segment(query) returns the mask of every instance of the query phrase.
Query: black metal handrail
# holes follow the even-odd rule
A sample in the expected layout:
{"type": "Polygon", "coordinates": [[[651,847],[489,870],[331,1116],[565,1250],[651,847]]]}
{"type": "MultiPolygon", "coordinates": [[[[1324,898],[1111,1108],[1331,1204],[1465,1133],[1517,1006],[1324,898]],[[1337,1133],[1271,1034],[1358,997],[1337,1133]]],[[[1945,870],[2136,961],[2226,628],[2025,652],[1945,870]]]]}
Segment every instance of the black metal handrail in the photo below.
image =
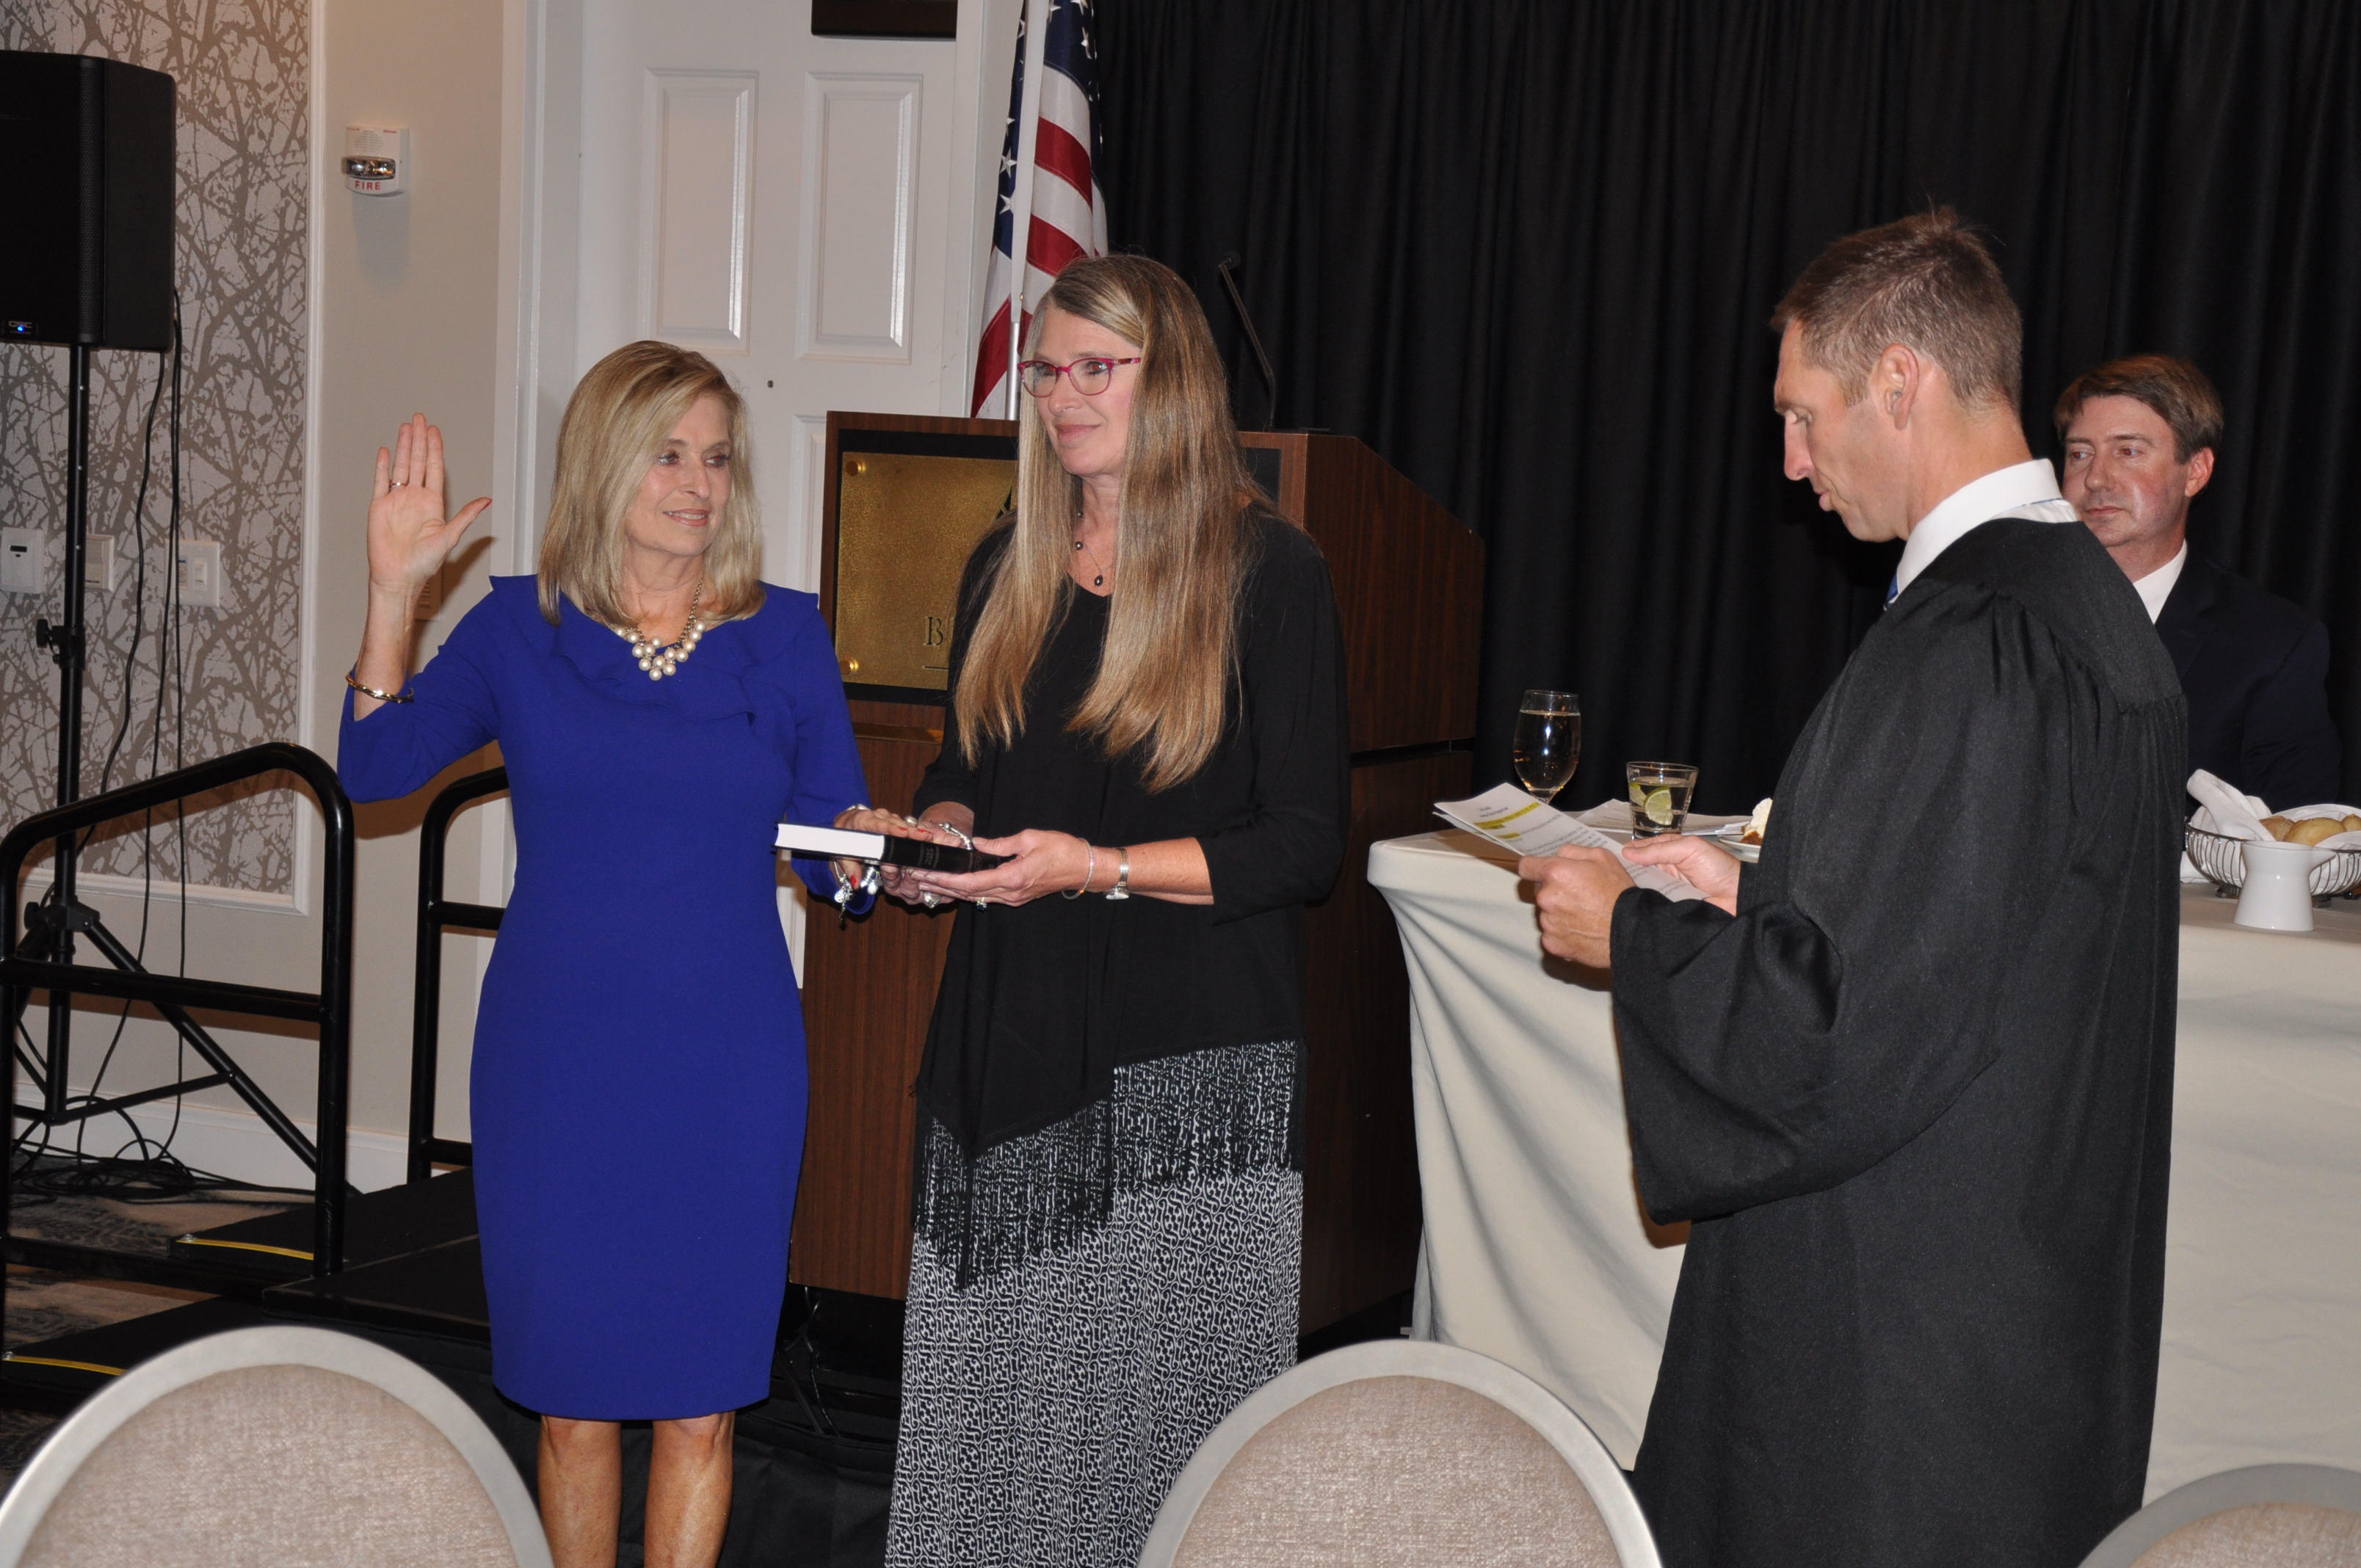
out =
{"type": "Polygon", "coordinates": [[[412,1184],[430,1179],[434,1164],[472,1164],[471,1142],[439,1138],[434,1134],[438,1059],[442,970],[441,938],[446,927],[497,932],[504,913],[500,907],[446,900],[444,896],[445,844],[452,821],[461,807],[510,787],[504,766],[460,778],[437,794],[425,813],[421,828],[412,1072],[407,1179],[412,1184]]]}
{"type": "MultiPolygon", "coordinates": [[[[67,1007],[73,993],[146,1003],[157,1008],[215,1069],[213,1076],[84,1107],[66,1106],[65,1063],[53,1058],[42,1078],[43,1107],[16,1109],[17,1115],[51,1124],[196,1088],[227,1083],[314,1172],[313,1275],[340,1272],[345,1255],[355,854],[353,807],[330,763],[306,748],[274,741],[33,816],[0,839],[0,897],[10,906],[0,917],[0,1017],[17,1018],[31,991],[49,991],[52,1010],[67,1007]],[[307,992],[146,973],[130,952],[102,932],[88,933],[114,967],[20,959],[16,890],[31,852],[48,841],[68,842],[86,828],[278,771],[294,774],[311,789],[327,822],[319,991],[307,992]],[[302,1134],[192,1019],[190,1008],[316,1023],[319,1030],[316,1145],[302,1134]]],[[[0,1234],[5,1234],[9,1201],[7,1161],[0,1160],[0,1234]]],[[[59,917],[74,918],[71,905],[59,917]]]]}

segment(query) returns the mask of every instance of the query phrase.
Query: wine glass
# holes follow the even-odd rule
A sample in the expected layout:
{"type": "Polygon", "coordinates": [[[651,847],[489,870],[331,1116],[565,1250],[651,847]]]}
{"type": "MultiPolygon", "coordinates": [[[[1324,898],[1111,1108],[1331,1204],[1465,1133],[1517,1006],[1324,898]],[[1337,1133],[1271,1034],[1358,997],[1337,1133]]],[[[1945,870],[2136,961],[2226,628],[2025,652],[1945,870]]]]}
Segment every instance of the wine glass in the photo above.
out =
{"type": "Polygon", "coordinates": [[[1582,724],[1578,696],[1572,692],[1529,688],[1523,695],[1512,740],[1512,758],[1516,773],[1528,792],[1548,805],[1572,778],[1580,759],[1582,724]]]}

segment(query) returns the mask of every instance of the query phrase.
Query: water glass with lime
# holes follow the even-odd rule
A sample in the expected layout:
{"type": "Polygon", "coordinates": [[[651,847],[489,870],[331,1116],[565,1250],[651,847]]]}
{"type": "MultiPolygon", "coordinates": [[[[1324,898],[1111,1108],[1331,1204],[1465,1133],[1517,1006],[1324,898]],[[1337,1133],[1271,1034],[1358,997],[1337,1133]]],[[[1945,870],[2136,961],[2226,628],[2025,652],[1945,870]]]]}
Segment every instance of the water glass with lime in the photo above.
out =
{"type": "Polygon", "coordinates": [[[1693,765],[1656,762],[1629,762],[1626,768],[1632,822],[1631,833],[1634,839],[1680,832],[1689,806],[1698,770],[1693,765]]]}

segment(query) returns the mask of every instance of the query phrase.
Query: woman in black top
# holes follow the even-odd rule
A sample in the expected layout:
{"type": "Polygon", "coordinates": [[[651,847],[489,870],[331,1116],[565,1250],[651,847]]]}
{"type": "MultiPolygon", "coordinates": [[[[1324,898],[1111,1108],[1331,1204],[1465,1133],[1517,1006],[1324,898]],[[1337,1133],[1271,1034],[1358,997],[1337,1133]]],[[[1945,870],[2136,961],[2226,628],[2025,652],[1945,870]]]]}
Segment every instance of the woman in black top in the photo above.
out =
{"type": "Polygon", "coordinates": [[[1349,804],[1345,696],[1334,590],[1317,546],[1274,511],[1248,479],[1227,408],[1225,381],[1199,304],[1177,274],[1141,258],[1079,260],[1048,291],[1025,365],[1017,510],[978,545],[962,582],[944,743],[913,805],[931,832],[1015,859],[968,877],[911,872],[887,884],[897,897],[961,904],[919,1080],[919,1188],[889,1563],[1130,1563],[1178,1470],[1221,1417],[1293,1360],[1300,1272],[1306,905],[1326,894],[1342,860],[1349,804]]]}

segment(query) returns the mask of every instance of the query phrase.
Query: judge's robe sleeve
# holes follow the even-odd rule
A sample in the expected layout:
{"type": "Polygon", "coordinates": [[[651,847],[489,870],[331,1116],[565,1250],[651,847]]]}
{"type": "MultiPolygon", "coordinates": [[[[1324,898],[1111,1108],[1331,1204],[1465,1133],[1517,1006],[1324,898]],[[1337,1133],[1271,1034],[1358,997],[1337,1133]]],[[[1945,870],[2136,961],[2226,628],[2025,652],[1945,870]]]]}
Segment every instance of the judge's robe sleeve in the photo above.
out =
{"type": "Polygon", "coordinates": [[[1977,585],[1949,585],[1874,629],[1814,718],[1783,774],[1762,861],[1743,873],[1737,915],[1634,889],[1617,902],[1610,936],[1615,1002],[1639,1190],[1656,1220],[1703,1219],[1837,1185],[1875,1165],[1929,1126],[2012,1042],[1995,1037],[1993,1021],[2022,942],[2105,800],[2079,801],[2077,782],[2096,784],[2081,742],[2097,740],[2104,699],[2082,663],[2066,657],[2047,628],[1977,585]]]}

